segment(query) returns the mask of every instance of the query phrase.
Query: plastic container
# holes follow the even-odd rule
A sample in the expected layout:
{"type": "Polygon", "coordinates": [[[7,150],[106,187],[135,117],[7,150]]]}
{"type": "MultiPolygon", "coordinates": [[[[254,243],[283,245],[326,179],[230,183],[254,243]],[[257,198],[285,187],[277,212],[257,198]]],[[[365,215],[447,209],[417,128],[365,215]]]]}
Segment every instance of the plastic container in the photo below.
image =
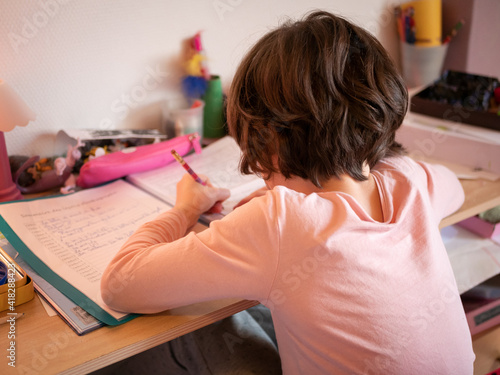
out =
{"type": "Polygon", "coordinates": [[[448,44],[430,47],[424,46],[414,45],[402,42],[401,45],[401,60],[403,71],[403,76],[408,87],[410,88],[428,85],[429,84],[440,78],[448,47],[448,44]]]}
{"type": "Polygon", "coordinates": [[[197,132],[202,139],[203,137],[203,124],[204,108],[205,102],[199,99],[189,100],[182,98],[177,98],[173,99],[170,99],[165,102],[163,110],[163,129],[168,138],[171,138],[197,132]]]}

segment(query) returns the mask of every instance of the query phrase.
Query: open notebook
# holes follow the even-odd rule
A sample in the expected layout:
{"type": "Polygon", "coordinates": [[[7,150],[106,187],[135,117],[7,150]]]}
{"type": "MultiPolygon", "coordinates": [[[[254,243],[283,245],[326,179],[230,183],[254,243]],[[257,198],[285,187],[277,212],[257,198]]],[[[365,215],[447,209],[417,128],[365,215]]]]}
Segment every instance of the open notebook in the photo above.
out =
{"type": "MultiPolygon", "coordinates": [[[[206,175],[213,186],[228,188],[231,192],[231,197],[222,204],[224,208],[222,214],[202,215],[201,221],[207,223],[228,214],[239,201],[254,191],[264,186],[263,180],[253,175],[243,175],[238,172],[238,168],[240,157],[240,150],[233,138],[227,136],[205,148],[201,154],[192,154],[184,158],[189,165],[196,173],[206,175]]],[[[176,191],[176,185],[186,171],[176,163],[157,169],[128,176],[126,180],[172,205],[175,203],[176,191]]]]}
{"type": "MultiPolygon", "coordinates": [[[[67,195],[4,203],[0,205],[0,230],[25,261],[40,275],[90,314],[106,324],[115,325],[130,320],[135,315],[126,315],[112,310],[103,303],[100,291],[100,281],[103,271],[114,255],[131,234],[142,224],[153,219],[175,202],[175,188],[177,182],[185,172],[179,164],[174,162],[162,168],[128,177],[128,181],[118,180],[105,185],[67,195]]],[[[230,201],[225,203],[225,215],[240,200],[265,184],[255,176],[242,176],[238,171],[240,151],[232,138],[226,137],[205,148],[201,154],[192,154],[184,158],[196,172],[208,176],[214,186],[228,187],[232,194],[230,201]]],[[[205,220],[216,219],[212,215],[205,220]]]]}

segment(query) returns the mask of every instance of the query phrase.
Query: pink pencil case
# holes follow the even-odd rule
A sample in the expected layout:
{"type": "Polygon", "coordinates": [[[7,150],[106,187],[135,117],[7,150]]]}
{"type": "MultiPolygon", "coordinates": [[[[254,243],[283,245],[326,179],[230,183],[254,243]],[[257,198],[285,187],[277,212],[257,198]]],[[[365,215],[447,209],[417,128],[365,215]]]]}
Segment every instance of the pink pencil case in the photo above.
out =
{"type": "Polygon", "coordinates": [[[196,133],[191,133],[158,143],[130,148],[104,155],[91,160],[83,165],[77,180],[77,185],[83,188],[88,188],[135,173],[146,171],[166,165],[174,160],[170,150],[175,149],[177,153],[183,156],[194,149],[196,153],[201,153],[200,136],[196,133]]]}

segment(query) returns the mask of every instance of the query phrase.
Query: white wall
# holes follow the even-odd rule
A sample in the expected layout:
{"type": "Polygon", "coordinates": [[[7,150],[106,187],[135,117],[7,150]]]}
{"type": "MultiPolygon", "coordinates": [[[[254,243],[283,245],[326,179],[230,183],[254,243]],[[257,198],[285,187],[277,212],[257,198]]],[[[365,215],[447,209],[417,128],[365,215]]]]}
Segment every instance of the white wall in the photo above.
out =
{"type": "Polygon", "coordinates": [[[342,14],[373,32],[397,59],[397,54],[392,9],[395,1],[379,0],[274,0],[187,0],[181,1],[149,0],[2,0],[0,7],[0,77],[9,83],[38,115],[37,120],[27,127],[17,128],[6,134],[8,154],[53,156],[59,151],[54,148],[55,133],[65,128],[159,127],[162,100],[179,92],[178,87],[179,78],[182,74],[182,42],[200,30],[211,73],[222,75],[224,87],[228,85],[239,61],[250,45],[269,29],[279,24],[286,16],[299,17],[309,10],[319,8],[342,14]]]}
{"type": "Polygon", "coordinates": [[[500,0],[443,0],[443,30],[446,36],[459,20],[465,20],[464,25],[449,45],[444,68],[452,70],[462,71],[470,73],[495,77],[500,77],[500,22],[500,0]]]}

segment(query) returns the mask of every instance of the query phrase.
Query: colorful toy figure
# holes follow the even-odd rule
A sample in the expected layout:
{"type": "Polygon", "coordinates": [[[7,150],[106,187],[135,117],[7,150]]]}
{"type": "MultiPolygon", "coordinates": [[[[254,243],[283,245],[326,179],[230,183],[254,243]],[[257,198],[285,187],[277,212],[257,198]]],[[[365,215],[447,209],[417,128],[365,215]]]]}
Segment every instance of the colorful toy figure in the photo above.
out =
{"type": "Polygon", "coordinates": [[[414,7],[410,7],[406,9],[405,14],[405,26],[404,24],[405,30],[406,42],[410,44],[415,44],[416,40],[416,29],[414,17],[414,7]]]}
{"type": "Polygon", "coordinates": [[[182,82],[183,91],[187,97],[192,99],[201,98],[207,89],[207,81],[210,77],[206,62],[206,57],[204,54],[201,39],[201,34],[199,31],[190,41],[189,46],[189,50],[187,54],[187,60],[185,64],[185,70],[187,74],[184,78],[182,82]]]}

